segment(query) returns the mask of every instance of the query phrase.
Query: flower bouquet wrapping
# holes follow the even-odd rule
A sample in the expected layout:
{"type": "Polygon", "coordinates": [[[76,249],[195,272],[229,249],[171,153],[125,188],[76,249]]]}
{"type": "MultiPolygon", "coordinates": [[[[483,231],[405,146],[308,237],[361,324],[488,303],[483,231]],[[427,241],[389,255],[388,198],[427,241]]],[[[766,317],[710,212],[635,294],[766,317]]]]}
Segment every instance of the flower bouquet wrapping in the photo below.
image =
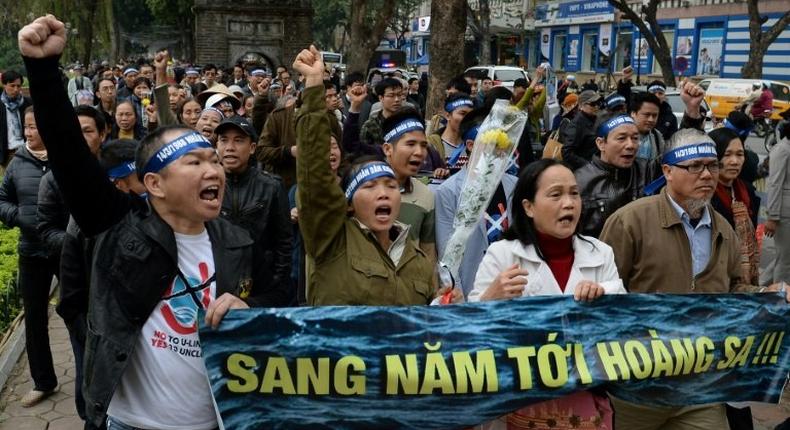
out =
{"type": "Polygon", "coordinates": [[[463,185],[459,202],[453,223],[453,232],[449,239],[443,256],[439,264],[439,273],[443,285],[454,284],[453,280],[458,278],[459,270],[469,236],[475,229],[492,198],[502,177],[507,169],[527,120],[527,113],[510,104],[507,100],[499,100],[494,105],[491,111],[480,126],[467,167],[468,171],[463,185]]]}

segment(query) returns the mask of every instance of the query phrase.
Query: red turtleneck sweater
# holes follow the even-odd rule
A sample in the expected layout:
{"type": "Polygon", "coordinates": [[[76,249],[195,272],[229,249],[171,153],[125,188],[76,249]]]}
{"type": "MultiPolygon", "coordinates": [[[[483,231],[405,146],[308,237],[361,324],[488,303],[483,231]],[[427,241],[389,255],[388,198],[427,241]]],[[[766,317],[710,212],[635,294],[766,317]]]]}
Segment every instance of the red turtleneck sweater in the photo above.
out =
{"type": "Polygon", "coordinates": [[[550,268],[561,290],[564,292],[569,278],[574,259],[573,240],[573,236],[563,239],[559,239],[537,231],[537,238],[540,249],[550,268]]]}

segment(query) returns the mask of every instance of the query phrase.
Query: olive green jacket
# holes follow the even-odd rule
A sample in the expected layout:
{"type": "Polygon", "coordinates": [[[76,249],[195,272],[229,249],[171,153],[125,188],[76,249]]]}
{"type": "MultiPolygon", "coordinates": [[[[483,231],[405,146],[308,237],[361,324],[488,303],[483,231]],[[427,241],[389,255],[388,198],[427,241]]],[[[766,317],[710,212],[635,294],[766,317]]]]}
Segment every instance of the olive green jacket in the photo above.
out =
{"type": "MultiPolygon", "coordinates": [[[[297,144],[297,132],[295,126],[298,112],[304,108],[297,109],[292,105],[291,107],[276,109],[269,114],[263,127],[256,150],[257,156],[266,171],[281,176],[286,191],[296,183],[296,160],[291,153],[291,147],[297,144]]],[[[324,103],[323,115],[334,122],[327,121],[327,125],[338,138],[338,143],[342,142],[342,132],[336,117],[327,111],[324,103]]],[[[330,131],[323,135],[329,139],[330,131]]]]}
{"type": "Polygon", "coordinates": [[[348,205],[343,192],[336,182],[329,166],[329,150],[330,120],[326,114],[323,86],[315,86],[303,90],[303,104],[296,117],[296,137],[299,155],[296,170],[298,184],[299,224],[306,253],[313,264],[308,275],[307,297],[309,305],[426,305],[433,299],[433,268],[424,252],[417,247],[411,239],[407,240],[400,259],[396,265],[371,232],[365,230],[347,214],[348,205]]]}

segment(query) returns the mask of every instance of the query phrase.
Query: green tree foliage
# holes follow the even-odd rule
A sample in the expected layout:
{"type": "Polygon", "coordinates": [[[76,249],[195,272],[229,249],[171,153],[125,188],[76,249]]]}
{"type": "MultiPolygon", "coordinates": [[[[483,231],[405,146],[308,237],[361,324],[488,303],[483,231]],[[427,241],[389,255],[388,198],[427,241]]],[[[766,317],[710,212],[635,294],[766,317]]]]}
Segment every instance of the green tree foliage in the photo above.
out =
{"type": "Polygon", "coordinates": [[[347,32],[347,28],[350,11],[350,0],[313,0],[314,15],[313,20],[313,34],[316,41],[323,50],[333,50],[342,52],[343,47],[335,44],[334,37],[335,30],[339,27],[343,29],[347,32]]]}
{"type": "Polygon", "coordinates": [[[20,310],[21,306],[17,293],[14,289],[18,263],[17,248],[19,237],[19,229],[7,229],[0,223],[0,333],[5,331],[9,322],[13,320],[20,310]]]}
{"type": "Polygon", "coordinates": [[[144,0],[150,10],[155,22],[162,25],[173,25],[182,30],[181,35],[181,41],[186,51],[182,53],[184,58],[193,58],[194,51],[194,39],[192,36],[194,24],[195,16],[192,10],[194,6],[194,0],[144,0]]]}

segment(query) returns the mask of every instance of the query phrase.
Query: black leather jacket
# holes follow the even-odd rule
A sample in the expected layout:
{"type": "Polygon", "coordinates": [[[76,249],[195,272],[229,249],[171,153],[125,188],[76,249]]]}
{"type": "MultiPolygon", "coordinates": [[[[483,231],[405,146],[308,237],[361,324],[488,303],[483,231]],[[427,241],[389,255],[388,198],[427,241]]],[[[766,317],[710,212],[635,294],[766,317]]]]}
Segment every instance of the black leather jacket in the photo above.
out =
{"type": "Polygon", "coordinates": [[[291,284],[290,275],[291,267],[292,237],[288,199],[280,179],[252,165],[244,173],[237,175],[227,174],[225,194],[222,204],[221,216],[234,224],[242,227],[249,232],[255,243],[256,252],[263,256],[263,264],[262,273],[266,276],[265,283],[272,292],[261,305],[266,306],[280,306],[291,305],[295,298],[295,291],[291,284]]]}
{"type": "Polygon", "coordinates": [[[596,141],[597,133],[594,127],[596,119],[595,116],[590,116],[579,110],[574,118],[570,122],[566,122],[560,126],[560,140],[563,144],[562,151],[563,160],[570,164],[573,169],[576,170],[589,163],[598,151],[595,141],[596,141]]]}
{"type": "Polygon", "coordinates": [[[575,174],[582,199],[582,212],[580,222],[580,232],[585,235],[596,237],[600,235],[606,219],[618,209],[643,196],[644,186],[652,181],[657,169],[643,160],[636,160],[630,169],[618,168],[603,161],[596,155],[592,162],[575,171],[575,174]]]}
{"type": "MultiPolygon", "coordinates": [[[[100,427],[105,420],[107,408],[138,343],[141,329],[176,275],[177,269],[176,241],[171,227],[144,203],[116,189],[86,145],[76,116],[60,79],[57,56],[40,59],[24,58],[29,76],[31,94],[36,106],[36,117],[42,139],[46,143],[50,165],[66,205],[85,236],[96,239],[91,265],[83,387],[89,426],[100,427]]],[[[253,307],[259,305],[269,293],[258,270],[264,266],[258,262],[252,239],[247,231],[220,218],[205,223],[211,243],[216,271],[216,297],[226,293],[237,295],[253,307]]]]}

